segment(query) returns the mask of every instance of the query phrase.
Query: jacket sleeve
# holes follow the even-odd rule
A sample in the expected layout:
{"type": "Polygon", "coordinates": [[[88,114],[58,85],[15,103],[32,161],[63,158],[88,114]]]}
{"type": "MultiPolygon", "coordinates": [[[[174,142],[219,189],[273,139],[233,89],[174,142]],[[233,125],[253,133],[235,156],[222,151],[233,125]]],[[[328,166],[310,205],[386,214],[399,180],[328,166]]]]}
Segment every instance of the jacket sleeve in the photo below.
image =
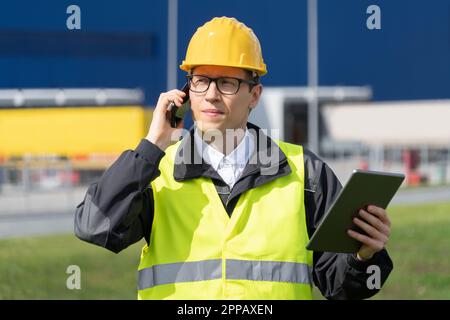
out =
{"type": "MultiPolygon", "coordinates": [[[[324,297],[328,299],[363,299],[368,298],[376,294],[379,290],[367,285],[369,277],[374,273],[368,267],[374,265],[380,267],[380,284],[383,285],[393,268],[393,263],[385,249],[375,254],[370,260],[365,261],[361,261],[357,259],[355,254],[336,253],[328,252],[313,252],[313,280],[315,284],[319,289],[324,297]]],[[[328,166],[309,150],[305,149],[305,199],[306,215],[309,238],[314,233],[324,215],[332,204],[342,188],[341,184],[333,172],[328,166]]]]}
{"type": "Polygon", "coordinates": [[[149,231],[153,218],[153,195],[149,183],[161,174],[158,169],[159,163],[165,153],[156,146],[147,140],[143,139],[135,150],[125,151],[104,173],[99,181],[90,185],[84,199],[76,208],[74,227],[75,235],[82,240],[95,244],[117,253],[144,237],[149,242],[149,231]]]}

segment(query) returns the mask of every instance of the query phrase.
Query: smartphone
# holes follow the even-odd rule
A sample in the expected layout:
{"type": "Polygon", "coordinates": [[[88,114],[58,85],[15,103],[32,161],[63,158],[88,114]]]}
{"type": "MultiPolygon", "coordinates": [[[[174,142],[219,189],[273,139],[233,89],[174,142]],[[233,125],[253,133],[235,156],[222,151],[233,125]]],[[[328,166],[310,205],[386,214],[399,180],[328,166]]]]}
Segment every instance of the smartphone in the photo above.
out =
{"type": "Polygon", "coordinates": [[[178,107],[173,103],[170,104],[168,108],[170,112],[170,121],[171,127],[176,128],[181,121],[189,110],[190,110],[189,89],[188,83],[186,83],[181,90],[182,91],[186,94],[184,98],[183,97],[183,102],[182,106],[178,107]]]}

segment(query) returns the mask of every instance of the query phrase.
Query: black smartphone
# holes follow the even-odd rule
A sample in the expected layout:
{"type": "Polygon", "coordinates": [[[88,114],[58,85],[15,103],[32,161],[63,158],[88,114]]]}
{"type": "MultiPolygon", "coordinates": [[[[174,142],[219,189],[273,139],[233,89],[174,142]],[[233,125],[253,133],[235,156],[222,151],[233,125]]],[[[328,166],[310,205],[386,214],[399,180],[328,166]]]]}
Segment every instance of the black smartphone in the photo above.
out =
{"type": "Polygon", "coordinates": [[[182,120],[190,108],[189,92],[189,88],[188,83],[186,83],[181,90],[182,91],[186,93],[185,97],[183,98],[183,102],[182,106],[178,107],[173,103],[169,105],[168,109],[170,112],[170,121],[171,127],[176,128],[181,120],[182,120]]]}

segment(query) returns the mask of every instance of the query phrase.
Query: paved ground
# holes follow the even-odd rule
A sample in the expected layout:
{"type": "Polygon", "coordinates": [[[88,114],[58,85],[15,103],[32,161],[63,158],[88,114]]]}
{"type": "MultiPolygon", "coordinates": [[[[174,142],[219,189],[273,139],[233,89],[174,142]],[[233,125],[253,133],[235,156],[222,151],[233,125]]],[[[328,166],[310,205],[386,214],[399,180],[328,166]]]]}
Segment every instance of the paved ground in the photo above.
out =
{"type": "MultiPolygon", "coordinates": [[[[18,237],[59,233],[69,233],[73,232],[73,218],[76,205],[83,200],[86,187],[70,190],[69,192],[66,190],[43,193],[37,193],[29,194],[26,199],[22,196],[13,193],[9,193],[0,194],[0,238],[18,237]]],[[[391,204],[414,204],[430,202],[446,202],[450,201],[450,186],[436,187],[415,189],[401,190],[393,200],[391,204]]]]}
{"type": "Polygon", "coordinates": [[[0,194],[0,238],[18,237],[59,233],[73,233],[73,222],[75,209],[78,204],[83,200],[87,187],[80,187],[69,189],[43,190],[30,192],[24,192],[23,190],[5,187],[0,194]]]}
{"type": "Polygon", "coordinates": [[[26,192],[21,189],[9,187],[11,188],[4,188],[0,194],[0,217],[7,215],[24,215],[50,213],[58,213],[71,211],[83,200],[87,187],[78,187],[70,189],[64,189],[64,188],[49,190],[35,190],[28,192],[26,192]]]}
{"type": "Polygon", "coordinates": [[[415,189],[402,190],[396,195],[392,201],[392,204],[416,204],[420,203],[441,202],[450,202],[450,186],[444,186],[440,187],[435,187],[415,189]]]}
{"type": "Polygon", "coordinates": [[[73,222],[74,218],[73,213],[69,213],[49,214],[44,213],[40,214],[31,214],[33,215],[22,214],[13,216],[11,215],[0,216],[0,238],[24,237],[29,236],[62,233],[73,233],[73,222]]]}

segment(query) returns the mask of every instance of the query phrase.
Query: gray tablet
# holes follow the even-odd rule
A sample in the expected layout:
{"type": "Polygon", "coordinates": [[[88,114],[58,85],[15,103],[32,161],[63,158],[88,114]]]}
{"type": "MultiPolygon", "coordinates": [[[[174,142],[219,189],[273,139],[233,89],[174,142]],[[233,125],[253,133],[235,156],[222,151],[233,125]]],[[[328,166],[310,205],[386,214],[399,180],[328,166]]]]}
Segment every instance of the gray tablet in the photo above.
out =
{"type": "Polygon", "coordinates": [[[358,215],[359,209],[365,208],[369,205],[374,205],[386,209],[389,203],[394,196],[404,179],[404,174],[382,172],[363,170],[354,170],[349,180],[322,219],[307,245],[307,249],[315,251],[346,253],[356,253],[361,246],[360,242],[348,236],[347,230],[352,229],[364,234],[353,222],[353,218],[358,215]]]}

